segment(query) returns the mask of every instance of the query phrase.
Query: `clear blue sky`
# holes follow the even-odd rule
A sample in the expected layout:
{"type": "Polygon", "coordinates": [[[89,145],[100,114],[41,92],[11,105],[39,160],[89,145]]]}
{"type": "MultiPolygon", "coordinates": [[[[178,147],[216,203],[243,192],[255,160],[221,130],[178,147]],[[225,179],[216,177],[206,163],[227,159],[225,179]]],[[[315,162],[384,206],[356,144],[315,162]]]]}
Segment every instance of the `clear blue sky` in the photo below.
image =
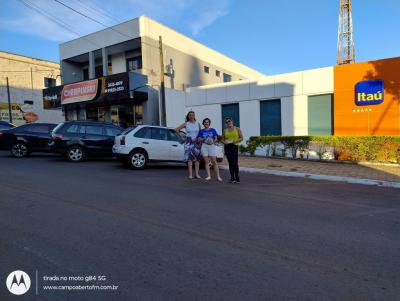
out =
{"type": "MultiPolygon", "coordinates": [[[[224,54],[265,74],[275,74],[335,65],[336,55],[339,0],[204,0],[59,0],[66,4],[97,20],[108,25],[113,25],[144,14],[163,23],[224,54]]],[[[0,50],[59,62],[58,44],[88,33],[103,29],[103,27],[69,10],[53,0],[1,0],[0,5],[0,50]],[[32,5],[41,11],[56,19],[72,31],[66,30],[33,10],[24,6],[22,2],[32,5]]],[[[400,56],[400,0],[353,0],[353,21],[355,41],[356,60],[361,61],[400,56]]]]}

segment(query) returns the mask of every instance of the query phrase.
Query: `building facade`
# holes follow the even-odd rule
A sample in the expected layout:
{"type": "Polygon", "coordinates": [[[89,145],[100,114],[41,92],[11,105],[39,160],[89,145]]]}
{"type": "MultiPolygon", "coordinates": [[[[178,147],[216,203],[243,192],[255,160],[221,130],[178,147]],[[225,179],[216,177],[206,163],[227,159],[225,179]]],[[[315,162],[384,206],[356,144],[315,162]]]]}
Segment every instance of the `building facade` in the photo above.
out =
{"type": "Polygon", "coordinates": [[[313,135],[400,135],[400,58],[387,59],[311,70],[264,77],[254,80],[246,80],[214,85],[209,85],[191,88],[186,91],[167,90],[167,121],[169,126],[174,127],[182,123],[186,112],[193,110],[200,121],[207,116],[212,120],[212,124],[220,133],[224,128],[223,119],[227,116],[232,117],[236,125],[240,126],[247,137],[265,135],[286,135],[290,136],[313,135]]]}
{"type": "Polygon", "coordinates": [[[52,122],[56,123],[61,122],[64,118],[61,109],[49,107],[47,101],[43,99],[42,93],[42,89],[55,86],[61,83],[59,64],[48,61],[0,51],[0,120],[11,121],[15,124],[19,125],[31,122],[52,122]],[[8,98],[10,98],[11,110],[11,120],[9,115],[9,109],[8,98]],[[8,81],[8,90],[7,87],[7,79],[8,81]]]}
{"type": "Polygon", "coordinates": [[[142,120],[129,119],[130,124],[144,123],[149,124],[159,124],[163,105],[159,100],[160,88],[163,77],[164,86],[171,89],[183,91],[190,87],[261,77],[262,74],[227,57],[167,27],[149,18],[143,16],[59,45],[62,74],[63,87],[79,82],[84,82],[127,72],[141,74],[147,78],[147,83],[140,85],[131,80],[130,91],[138,91],[147,94],[147,99],[140,100],[131,95],[131,101],[117,104],[98,101],[95,105],[92,99],[83,99],[79,102],[68,103],[62,104],[67,119],[80,118],[113,121],[113,116],[134,116],[136,112],[141,112],[142,120]]]}

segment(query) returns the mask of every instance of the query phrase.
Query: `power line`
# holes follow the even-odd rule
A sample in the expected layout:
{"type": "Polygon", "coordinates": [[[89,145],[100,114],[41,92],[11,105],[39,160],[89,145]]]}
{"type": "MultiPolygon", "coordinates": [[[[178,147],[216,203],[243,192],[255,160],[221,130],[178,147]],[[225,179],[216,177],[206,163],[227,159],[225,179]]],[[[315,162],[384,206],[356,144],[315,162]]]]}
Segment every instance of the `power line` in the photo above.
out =
{"type": "Polygon", "coordinates": [[[134,38],[130,36],[129,36],[124,33],[117,30],[91,17],[86,15],[79,11],[73,8],[58,0],[53,0],[56,2],[67,8],[84,17],[104,27],[108,29],[110,29],[130,39],[134,38]]]}
{"type": "Polygon", "coordinates": [[[53,22],[70,32],[77,36],[77,37],[81,37],[90,43],[99,48],[101,48],[101,46],[90,40],[84,37],[79,33],[78,33],[72,29],[71,29],[70,25],[62,21],[55,18],[50,15],[45,11],[39,7],[32,3],[27,0],[17,0],[19,1],[25,6],[31,9],[53,22]]]}
{"type": "Polygon", "coordinates": [[[35,11],[39,14],[43,16],[72,33],[79,37],[81,35],[80,34],[71,29],[68,24],[67,24],[62,21],[55,18],[51,16],[46,12],[34,4],[30,2],[27,0],[19,0],[23,5],[35,11]]]}
{"type": "Polygon", "coordinates": [[[119,23],[123,22],[119,19],[118,19],[112,15],[108,13],[107,12],[100,9],[94,4],[92,5],[87,4],[89,3],[85,3],[81,0],[74,0],[78,3],[83,7],[87,9],[87,11],[93,10],[97,12],[99,15],[100,16],[105,16],[111,20],[115,21],[115,22],[119,23]]]}
{"type": "MultiPolygon", "coordinates": [[[[53,22],[57,24],[78,37],[83,39],[94,45],[99,48],[103,48],[101,46],[78,33],[72,29],[71,29],[70,25],[64,22],[54,18],[51,16],[49,16],[47,12],[27,0],[17,0],[19,1],[26,6],[34,10],[41,15],[49,19],[53,22]]],[[[53,0],[80,15],[93,21],[108,29],[110,29],[130,39],[131,39],[135,38],[124,33],[118,30],[104,24],[88,16],[65,4],[58,0],[53,0]]],[[[158,48],[158,46],[152,45],[149,44],[142,41],[142,43],[147,45],[151,47],[158,48]]]]}
{"type": "Polygon", "coordinates": [[[80,15],[93,21],[94,22],[95,22],[105,27],[109,27],[110,26],[106,25],[103,23],[91,17],[86,15],[71,7],[58,0],[53,0],[56,2],[71,10],[80,15]]]}

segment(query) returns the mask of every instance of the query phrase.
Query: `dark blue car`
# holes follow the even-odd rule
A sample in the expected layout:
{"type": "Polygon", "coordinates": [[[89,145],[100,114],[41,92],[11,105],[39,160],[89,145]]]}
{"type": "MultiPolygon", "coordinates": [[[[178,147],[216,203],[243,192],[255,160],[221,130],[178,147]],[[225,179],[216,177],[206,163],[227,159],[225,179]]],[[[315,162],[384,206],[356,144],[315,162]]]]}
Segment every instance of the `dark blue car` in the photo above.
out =
{"type": "Polygon", "coordinates": [[[2,149],[10,150],[12,156],[19,158],[28,156],[32,152],[47,152],[50,150],[48,145],[50,138],[50,134],[52,130],[56,127],[56,124],[44,123],[33,123],[23,125],[6,130],[0,131],[1,145],[2,149]]]}

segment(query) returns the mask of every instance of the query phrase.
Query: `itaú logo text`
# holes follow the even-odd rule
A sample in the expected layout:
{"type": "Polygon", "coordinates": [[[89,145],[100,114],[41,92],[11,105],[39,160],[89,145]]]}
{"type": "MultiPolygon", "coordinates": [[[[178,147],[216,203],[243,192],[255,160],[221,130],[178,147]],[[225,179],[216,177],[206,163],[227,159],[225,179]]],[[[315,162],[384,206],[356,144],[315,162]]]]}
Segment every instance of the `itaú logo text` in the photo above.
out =
{"type": "Polygon", "coordinates": [[[356,84],[355,93],[355,101],[356,105],[360,106],[365,105],[375,105],[383,103],[384,99],[384,85],[382,80],[371,80],[369,81],[363,81],[356,84]]]}

